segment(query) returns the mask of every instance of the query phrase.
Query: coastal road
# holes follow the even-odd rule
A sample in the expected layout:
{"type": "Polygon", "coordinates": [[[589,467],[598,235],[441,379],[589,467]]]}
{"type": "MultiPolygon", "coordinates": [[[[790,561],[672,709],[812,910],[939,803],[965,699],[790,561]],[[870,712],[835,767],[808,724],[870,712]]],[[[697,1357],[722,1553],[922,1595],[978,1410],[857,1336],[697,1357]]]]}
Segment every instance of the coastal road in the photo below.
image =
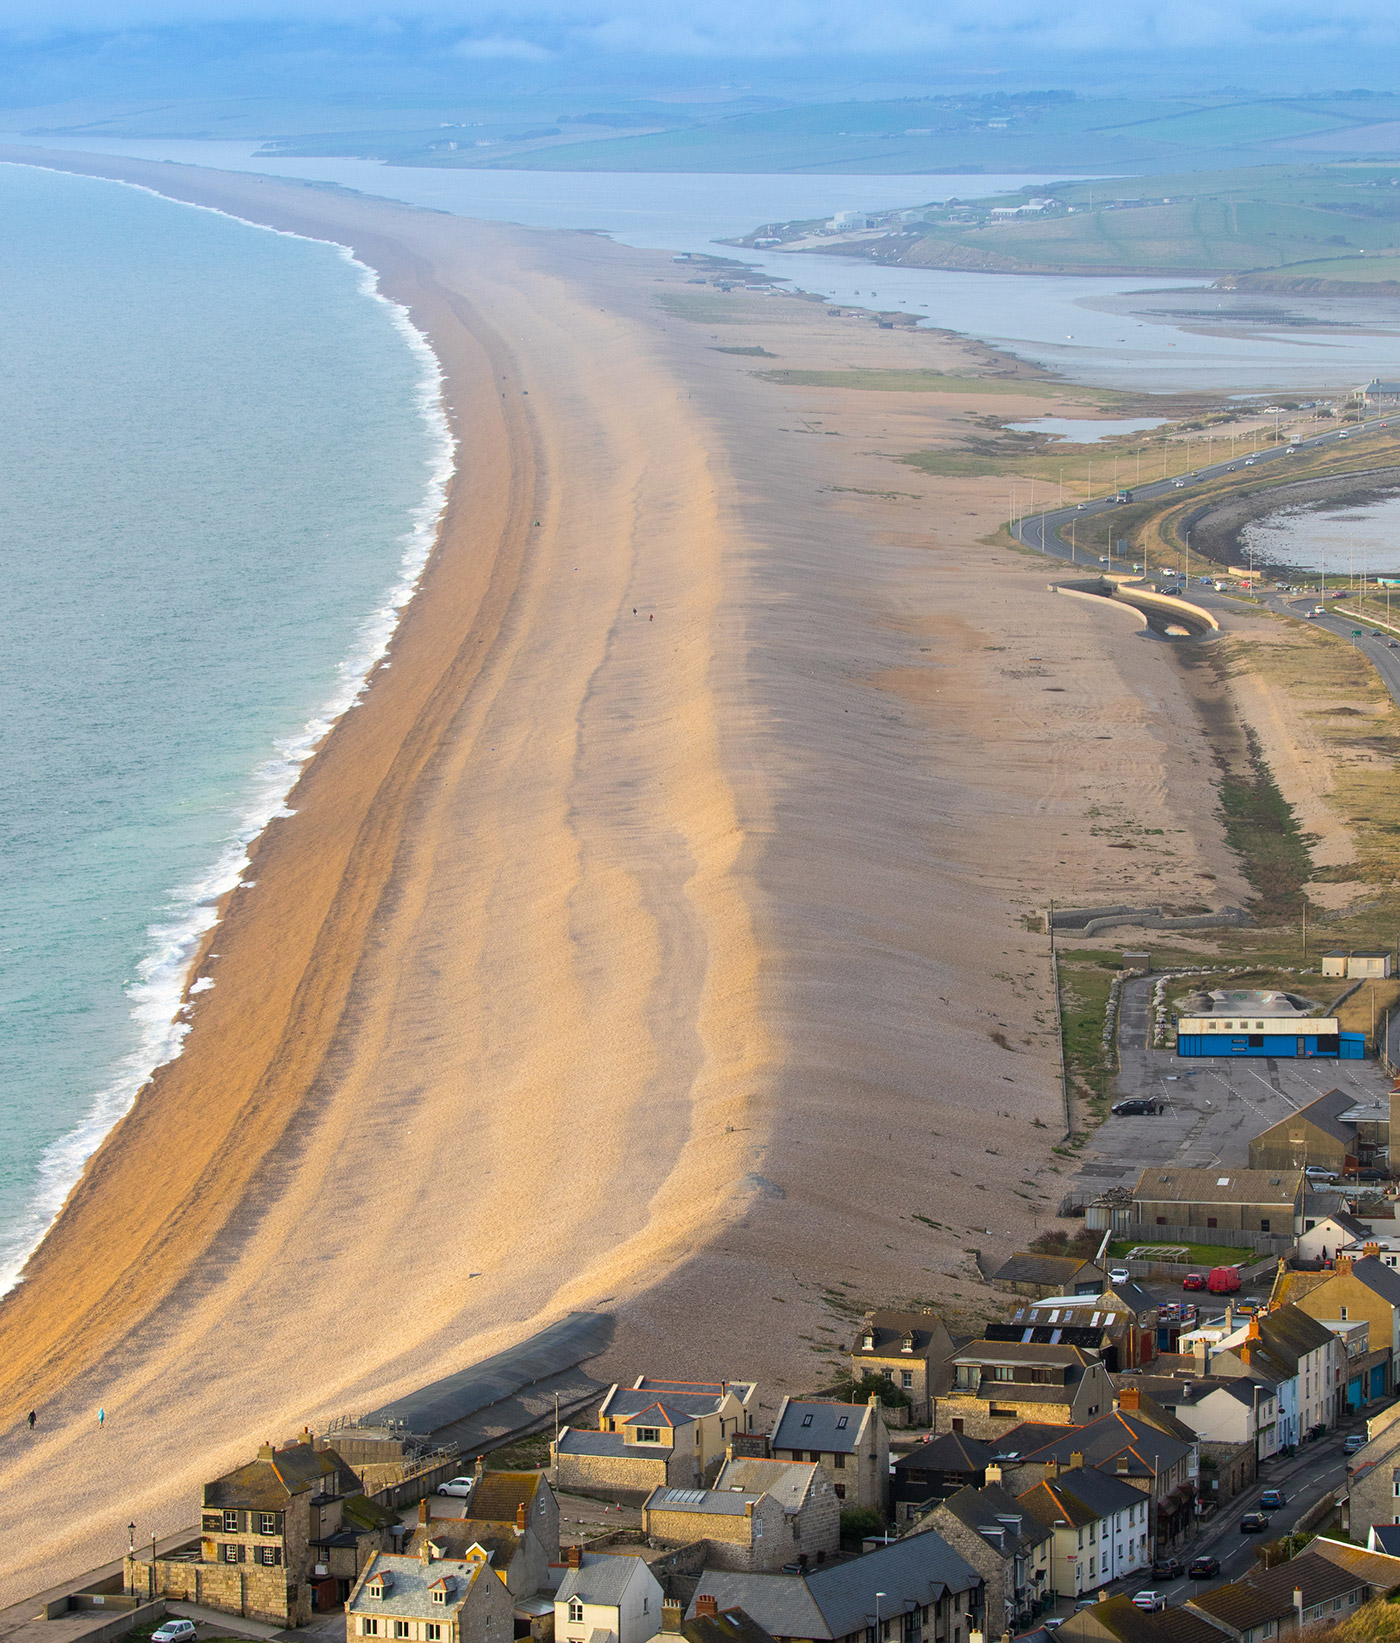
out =
{"type": "MultiPolygon", "coordinates": [[[[1103,497],[1068,507],[1029,515],[1013,523],[1011,528],[1021,542],[1047,555],[1084,568],[1087,573],[1116,568],[1108,557],[1087,553],[1075,544],[1073,531],[1068,541],[1060,534],[1073,523],[1094,518],[1119,506],[1111,497],[1103,497]]],[[[1264,468],[1293,461],[1288,449],[1280,446],[1261,451],[1251,456],[1212,464],[1183,475],[1132,487],[1135,502],[1165,497],[1205,480],[1248,468],[1264,468]]],[[[1391,417],[1375,418],[1342,430],[1330,430],[1294,441],[1290,449],[1295,453],[1308,452],[1357,437],[1364,432],[1387,426],[1391,417]]]]}

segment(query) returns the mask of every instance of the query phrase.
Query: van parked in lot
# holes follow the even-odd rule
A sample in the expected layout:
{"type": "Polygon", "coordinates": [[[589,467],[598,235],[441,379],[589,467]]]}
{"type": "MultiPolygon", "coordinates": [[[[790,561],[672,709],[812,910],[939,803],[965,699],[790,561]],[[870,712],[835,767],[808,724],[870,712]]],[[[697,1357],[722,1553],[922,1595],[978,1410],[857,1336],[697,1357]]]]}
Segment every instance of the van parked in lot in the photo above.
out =
{"type": "Polygon", "coordinates": [[[1210,1293],[1215,1294],[1233,1293],[1240,1288],[1239,1270],[1235,1267],[1216,1267],[1210,1271],[1207,1281],[1207,1287],[1210,1293]]]}

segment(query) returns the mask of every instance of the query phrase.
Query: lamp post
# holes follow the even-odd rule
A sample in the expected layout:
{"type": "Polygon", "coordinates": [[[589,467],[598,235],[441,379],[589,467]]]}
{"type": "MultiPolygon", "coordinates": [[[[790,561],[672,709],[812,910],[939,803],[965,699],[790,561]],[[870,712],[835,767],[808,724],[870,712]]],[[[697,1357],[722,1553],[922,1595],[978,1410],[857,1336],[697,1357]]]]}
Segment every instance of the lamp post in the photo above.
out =
{"type": "Polygon", "coordinates": [[[128,1558],[132,1561],[130,1595],[135,1596],[134,1547],[134,1541],[135,1525],[133,1521],[128,1523],[128,1558]]]}
{"type": "Polygon", "coordinates": [[[881,1618],[880,1605],[881,1601],[887,1594],[878,1590],[875,1594],[876,1632],[876,1643],[881,1643],[882,1632],[881,1629],[881,1618]]]}

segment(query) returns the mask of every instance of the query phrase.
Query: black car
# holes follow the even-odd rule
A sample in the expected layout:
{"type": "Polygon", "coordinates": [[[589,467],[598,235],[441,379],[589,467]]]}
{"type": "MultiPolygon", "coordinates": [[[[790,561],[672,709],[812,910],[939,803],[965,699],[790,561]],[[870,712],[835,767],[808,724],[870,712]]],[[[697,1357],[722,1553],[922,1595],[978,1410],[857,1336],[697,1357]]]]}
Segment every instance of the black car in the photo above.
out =
{"type": "Polygon", "coordinates": [[[1268,1527],[1268,1519],[1264,1513],[1256,1511],[1243,1514],[1238,1528],[1242,1534],[1260,1533],[1266,1531],[1268,1527]]]}
{"type": "Polygon", "coordinates": [[[1188,1578],[1195,1580],[1216,1578],[1220,1572],[1220,1560],[1212,1556],[1199,1556],[1192,1559],[1187,1570],[1188,1578]]]}
{"type": "Polygon", "coordinates": [[[1152,1580],[1157,1581],[1167,1581],[1176,1579],[1182,1576],[1185,1571],[1184,1565],[1181,1560],[1174,1558],[1159,1558],[1154,1563],[1152,1569],[1152,1580]]]}
{"type": "Polygon", "coordinates": [[[1157,1115],[1161,1110],[1162,1103],[1151,1098],[1129,1098],[1115,1103],[1111,1109],[1113,1115],[1124,1116],[1157,1115]]]}

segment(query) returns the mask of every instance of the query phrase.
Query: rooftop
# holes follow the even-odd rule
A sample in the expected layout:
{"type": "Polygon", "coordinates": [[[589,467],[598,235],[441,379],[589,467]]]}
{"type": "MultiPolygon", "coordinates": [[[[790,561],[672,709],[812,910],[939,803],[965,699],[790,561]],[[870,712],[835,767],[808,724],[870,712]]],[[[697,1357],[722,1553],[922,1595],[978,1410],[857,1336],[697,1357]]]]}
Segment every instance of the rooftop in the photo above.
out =
{"type": "Polygon", "coordinates": [[[359,1490],[359,1481],[333,1448],[316,1449],[310,1442],[297,1442],[280,1449],[264,1444],[257,1459],[205,1485],[202,1498],[205,1507],[277,1510],[284,1508],[288,1499],[309,1489],[317,1494],[336,1494],[359,1490]]]}
{"type": "Polygon", "coordinates": [[[655,1581],[642,1558],[631,1556],[610,1556],[604,1553],[583,1553],[580,1569],[567,1568],[556,1592],[556,1602],[562,1602],[577,1596],[585,1603],[611,1606],[619,1604],[630,1582],[640,1570],[655,1581]]]}
{"type": "Polygon", "coordinates": [[[1097,1279],[1103,1270],[1080,1257],[1047,1255],[1028,1252],[1016,1252],[992,1276],[992,1282],[1026,1282],[1053,1285],[1071,1283],[1079,1274],[1087,1269],[1097,1279]]]}
{"type": "Polygon", "coordinates": [[[1238,1205],[1292,1206],[1302,1189],[1302,1171],[1298,1169],[1276,1171],[1215,1168],[1198,1169],[1152,1166],[1142,1171],[1134,1191],[1134,1199],[1147,1202],[1212,1203],[1238,1205]]]}
{"type": "Polygon", "coordinates": [[[484,1559],[447,1559],[425,1562],[416,1556],[379,1553],[373,1557],[346,1607],[348,1613],[414,1617],[424,1617],[458,1608],[465,1599],[475,1578],[487,1566],[484,1559]],[[432,1596],[432,1587],[443,1581],[448,1583],[444,1602],[439,1602],[432,1596]],[[373,1587],[377,1576],[385,1581],[384,1596],[373,1596],[373,1587]]]}
{"type": "Polygon", "coordinates": [[[745,1517],[761,1496],[756,1493],[733,1489],[694,1489],[657,1487],[648,1497],[644,1504],[644,1510],[655,1512],[671,1512],[732,1517],[745,1517]]]}
{"type": "Polygon", "coordinates": [[[772,1433],[771,1444],[774,1449],[799,1449],[811,1452],[854,1453],[870,1411],[867,1403],[845,1404],[820,1400],[785,1400],[772,1433]]]}
{"type": "Polygon", "coordinates": [[[780,1501],[786,1511],[796,1511],[811,1493],[824,1493],[831,1488],[819,1463],[752,1457],[735,1457],[724,1464],[714,1484],[716,1490],[734,1489],[756,1493],[768,1493],[780,1501]]]}

